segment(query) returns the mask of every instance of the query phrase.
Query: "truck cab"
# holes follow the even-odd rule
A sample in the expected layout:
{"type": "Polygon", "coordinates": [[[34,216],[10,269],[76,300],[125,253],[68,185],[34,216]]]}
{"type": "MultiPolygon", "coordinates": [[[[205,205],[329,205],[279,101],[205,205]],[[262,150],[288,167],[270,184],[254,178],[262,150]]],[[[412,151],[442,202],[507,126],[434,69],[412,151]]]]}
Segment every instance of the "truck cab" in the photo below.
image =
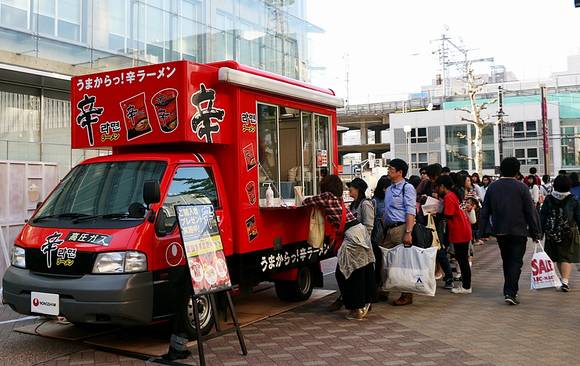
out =
{"type": "Polygon", "coordinates": [[[308,195],[318,192],[317,182],[323,173],[336,173],[336,107],[343,103],[332,92],[228,62],[204,65],[181,61],[72,78],[72,142],[74,148],[109,148],[112,154],[84,161],[71,170],[36,211],[15,241],[11,265],[3,279],[3,300],[17,312],[24,314],[60,315],[77,324],[145,324],[170,319],[180,312],[194,335],[192,305],[199,308],[203,330],[212,326],[210,303],[204,296],[192,303],[186,259],[177,224],[175,206],[185,204],[211,204],[214,210],[232,282],[243,291],[263,281],[275,281],[277,294],[284,300],[303,300],[309,297],[313,287],[322,285],[321,260],[332,255],[328,247],[312,248],[306,242],[309,220],[308,211],[295,203],[295,186],[308,195]],[[274,187],[274,200],[266,200],[267,187],[274,187]]]}

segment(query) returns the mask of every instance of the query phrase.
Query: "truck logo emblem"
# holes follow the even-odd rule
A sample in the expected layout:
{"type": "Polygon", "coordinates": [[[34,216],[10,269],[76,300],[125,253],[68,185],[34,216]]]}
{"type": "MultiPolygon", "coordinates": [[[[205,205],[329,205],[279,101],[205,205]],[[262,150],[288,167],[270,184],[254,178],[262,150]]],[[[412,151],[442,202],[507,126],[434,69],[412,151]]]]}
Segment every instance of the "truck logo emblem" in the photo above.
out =
{"type": "Polygon", "coordinates": [[[84,96],[77,104],[77,108],[81,112],[77,115],[76,122],[80,127],[86,129],[89,143],[90,146],[94,146],[94,136],[92,128],[92,125],[99,122],[99,116],[101,116],[105,109],[101,107],[95,107],[96,100],[96,96],[89,96],[85,93],[84,96]]]}
{"type": "Polygon", "coordinates": [[[51,268],[52,264],[52,256],[53,252],[57,251],[59,245],[65,241],[60,239],[63,233],[55,232],[45,238],[45,242],[41,245],[40,249],[42,253],[46,256],[47,264],[47,268],[51,268]]]}
{"type": "Polygon", "coordinates": [[[213,143],[213,134],[219,133],[220,129],[220,124],[224,119],[226,110],[214,108],[214,103],[216,96],[214,89],[207,89],[205,85],[201,82],[200,86],[200,90],[192,95],[191,100],[191,104],[197,109],[197,113],[191,118],[192,130],[200,140],[205,140],[209,143],[213,143]]]}

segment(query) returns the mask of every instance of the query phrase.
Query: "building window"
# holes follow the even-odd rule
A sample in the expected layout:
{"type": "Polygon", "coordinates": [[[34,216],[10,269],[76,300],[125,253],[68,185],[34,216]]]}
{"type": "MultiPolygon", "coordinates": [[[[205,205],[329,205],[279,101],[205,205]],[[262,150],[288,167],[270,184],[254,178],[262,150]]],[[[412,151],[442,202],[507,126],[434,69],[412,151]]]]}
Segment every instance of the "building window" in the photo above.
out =
{"type": "Polygon", "coordinates": [[[427,128],[413,128],[411,131],[410,135],[411,143],[426,143],[428,142],[427,133],[427,128]]]}
{"type": "Polygon", "coordinates": [[[521,165],[539,165],[538,150],[537,148],[529,148],[527,149],[515,149],[514,153],[515,157],[519,160],[521,165]]]}
{"type": "Polygon", "coordinates": [[[411,156],[411,169],[420,169],[427,166],[429,163],[428,158],[428,154],[426,153],[412,153],[411,156]]]}
{"type": "Polygon", "coordinates": [[[447,166],[452,170],[459,170],[468,169],[468,148],[467,129],[467,125],[458,125],[454,126],[445,126],[446,156],[447,166]]]}
{"type": "Polygon", "coordinates": [[[537,137],[538,135],[537,125],[537,121],[528,121],[524,122],[514,122],[514,138],[518,138],[537,137]]]}
{"type": "MultiPolygon", "coordinates": [[[[576,128],[572,126],[566,126],[561,128],[562,142],[561,141],[562,157],[562,165],[568,167],[580,166],[580,144],[577,143],[576,138],[576,128]]],[[[578,132],[580,133],[580,127],[578,132]]]]}

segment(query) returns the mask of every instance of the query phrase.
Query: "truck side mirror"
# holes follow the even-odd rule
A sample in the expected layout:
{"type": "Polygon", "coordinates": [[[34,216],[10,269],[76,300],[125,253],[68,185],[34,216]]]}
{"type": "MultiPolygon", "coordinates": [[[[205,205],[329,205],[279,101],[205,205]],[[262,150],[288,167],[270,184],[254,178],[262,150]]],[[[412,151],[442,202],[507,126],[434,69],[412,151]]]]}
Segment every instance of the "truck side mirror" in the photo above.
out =
{"type": "Polygon", "coordinates": [[[149,208],[149,205],[160,202],[160,189],[159,182],[155,180],[151,180],[144,183],[143,192],[143,196],[144,202],[149,208]]]}

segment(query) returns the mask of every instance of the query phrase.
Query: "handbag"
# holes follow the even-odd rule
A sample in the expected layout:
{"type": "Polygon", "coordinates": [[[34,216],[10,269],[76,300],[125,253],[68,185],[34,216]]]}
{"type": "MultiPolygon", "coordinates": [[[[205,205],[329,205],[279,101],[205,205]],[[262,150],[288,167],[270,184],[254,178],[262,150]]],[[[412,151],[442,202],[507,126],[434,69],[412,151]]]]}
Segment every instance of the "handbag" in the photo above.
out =
{"type": "Polygon", "coordinates": [[[373,202],[375,209],[375,217],[374,222],[373,229],[371,233],[371,243],[374,245],[380,245],[384,239],[385,234],[384,231],[384,227],[382,219],[382,217],[378,215],[377,208],[377,204],[375,200],[373,198],[373,202]]]}
{"type": "Polygon", "coordinates": [[[435,223],[434,218],[432,214],[428,214],[427,228],[432,231],[432,245],[430,246],[437,248],[438,250],[442,248],[441,244],[435,223]]]}
{"type": "Polygon", "coordinates": [[[307,241],[310,246],[317,249],[322,247],[324,240],[325,219],[321,209],[315,207],[311,210],[310,217],[309,233],[307,241]]]}
{"type": "Polygon", "coordinates": [[[433,244],[433,231],[424,225],[419,223],[415,223],[412,230],[412,244],[420,248],[430,248],[433,244]]]}

